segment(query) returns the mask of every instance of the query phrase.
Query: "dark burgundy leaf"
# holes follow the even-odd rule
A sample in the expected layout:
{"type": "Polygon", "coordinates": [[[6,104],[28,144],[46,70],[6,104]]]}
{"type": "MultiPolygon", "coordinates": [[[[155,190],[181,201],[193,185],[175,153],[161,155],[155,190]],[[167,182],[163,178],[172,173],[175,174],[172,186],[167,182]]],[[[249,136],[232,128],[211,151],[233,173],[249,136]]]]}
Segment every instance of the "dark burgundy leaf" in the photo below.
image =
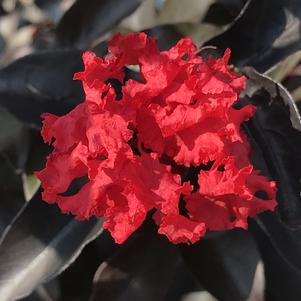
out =
{"type": "Polygon", "coordinates": [[[60,282],[61,292],[61,300],[88,300],[91,293],[93,277],[99,265],[105,260],[106,260],[116,252],[120,247],[120,245],[117,245],[113,240],[108,231],[103,231],[96,239],[86,246],[80,255],[73,264],[58,277],[56,279],[60,282]]]}
{"type": "Polygon", "coordinates": [[[22,123],[15,118],[4,109],[0,107],[0,122],[1,126],[0,137],[0,152],[4,158],[6,158],[11,166],[15,171],[15,172],[20,174],[22,170],[24,170],[28,158],[28,154],[30,150],[30,145],[33,138],[36,132],[30,129],[22,123]]]}
{"type": "Polygon", "coordinates": [[[0,200],[0,237],[4,230],[24,204],[25,201],[23,189],[22,174],[25,168],[27,162],[30,146],[32,136],[28,128],[11,116],[7,111],[0,109],[0,122],[1,126],[0,135],[0,200]]]}
{"type": "Polygon", "coordinates": [[[183,38],[183,34],[180,33],[175,26],[171,25],[160,25],[162,26],[158,26],[145,30],[145,32],[150,36],[155,37],[158,41],[158,46],[161,51],[167,50],[172,47],[182,38],[183,38]]]}
{"type": "MultiPolygon", "coordinates": [[[[253,227],[256,231],[257,234],[260,229],[260,237],[265,237],[264,241],[269,240],[271,245],[282,259],[280,259],[288,265],[291,268],[297,272],[298,270],[301,277],[301,229],[295,230],[289,228],[278,219],[273,213],[268,212],[261,215],[256,218],[256,223],[252,223],[253,227]]],[[[261,243],[261,240],[258,241],[261,243]]]]}
{"type": "Polygon", "coordinates": [[[245,8],[241,14],[225,32],[207,42],[206,45],[211,45],[216,46],[222,49],[229,48],[232,50],[232,57],[231,62],[238,67],[243,66],[252,66],[259,71],[264,72],[285,58],[290,54],[301,48],[300,31],[301,25],[300,21],[301,15],[301,2],[298,0],[264,0],[260,1],[256,0],[249,0],[245,8]]]}
{"type": "Polygon", "coordinates": [[[85,0],[77,0],[74,4],[64,15],[58,25],[56,31],[57,46],[62,47],[67,47],[86,48],[91,47],[92,42],[108,31],[121,20],[133,12],[140,4],[143,0],[89,0],[88,2],[85,0]]]}
{"type": "Polygon", "coordinates": [[[1,301],[8,301],[23,297],[29,294],[41,284],[55,277],[68,267],[78,256],[81,252],[85,245],[97,237],[102,231],[102,220],[90,219],[89,221],[81,222],[77,221],[71,216],[61,214],[56,206],[47,204],[40,199],[40,190],[35,196],[21,211],[18,216],[6,231],[6,235],[2,238],[0,246],[0,291],[1,301]]]}
{"type": "Polygon", "coordinates": [[[301,205],[300,188],[301,170],[299,167],[301,164],[301,129],[300,116],[294,103],[288,92],[284,88],[267,77],[258,73],[253,68],[244,68],[243,71],[247,78],[247,89],[242,97],[245,101],[256,105],[257,111],[255,115],[247,124],[246,129],[253,145],[254,155],[253,160],[256,168],[265,172],[277,181],[278,193],[277,192],[278,211],[282,220],[291,226],[295,227],[301,224],[301,205]]]}
{"type": "Polygon", "coordinates": [[[47,51],[26,56],[12,63],[6,67],[0,70],[0,106],[4,107],[12,114],[21,120],[26,122],[31,125],[40,126],[41,122],[40,117],[41,113],[45,112],[49,112],[61,115],[68,112],[83,99],[83,93],[80,81],[72,81],[73,73],[82,69],[81,51],[75,50],[60,50],[56,51],[47,51]]]}
{"type": "Polygon", "coordinates": [[[192,292],[197,291],[203,291],[204,289],[200,284],[193,273],[186,264],[182,258],[181,259],[176,270],[174,279],[173,279],[172,283],[169,288],[165,299],[164,300],[164,301],[168,301],[183,300],[183,296],[192,292]]]}
{"type": "Polygon", "coordinates": [[[184,258],[187,263],[205,289],[221,301],[245,301],[249,296],[252,285],[257,263],[259,259],[259,255],[254,240],[250,233],[244,230],[237,229],[225,232],[204,238],[194,245],[190,246],[184,246],[182,250],[184,258]]]}
{"type": "Polygon", "coordinates": [[[92,295],[91,301],[103,299],[107,301],[129,301],[136,300],[151,301],[155,300],[157,301],[164,300],[175,273],[178,260],[178,255],[177,248],[171,244],[164,238],[154,233],[148,233],[145,231],[141,233],[137,233],[124,244],[120,250],[112,257],[101,265],[95,275],[94,280],[94,291],[92,295]]]}
{"type": "Polygon", "coordinates": [[[25,200],[23,191],[22,180],[21,175],[16,173],[15,169],[11,165],[9,161],[0,153],[0,189],[0,238],[3,232],[17,214],[24,204],[25,200]]]}
{"type": "Polygon", "coordinates": [[[282,301],[284,300],[297,301],[301,300],[301,289],[300,285],[301,277],[301,234],[300,230],[296,231],[289,229],[277,219],[277,217],[271,213],[266,213],[256,218],[256,222],[251,223],[251,228],[255,235],[264,264],[266,300],[269,301],[282,301]]]}
{"type": "Polygon", "coordinates": [[[243,8],[247,0],[218,0],[210,6],[206,15],[202,21],[203,22],[208,23],[212,23],[218,25],[226,25],[233,21],[235,17],[237,17],[240,12],[243,8]]]}

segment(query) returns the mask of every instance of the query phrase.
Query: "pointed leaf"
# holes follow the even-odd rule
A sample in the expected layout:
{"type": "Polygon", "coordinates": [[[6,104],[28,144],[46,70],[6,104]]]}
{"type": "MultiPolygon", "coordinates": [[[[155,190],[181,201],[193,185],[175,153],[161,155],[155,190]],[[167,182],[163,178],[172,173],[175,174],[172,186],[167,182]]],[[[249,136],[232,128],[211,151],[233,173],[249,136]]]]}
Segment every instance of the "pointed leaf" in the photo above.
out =
{"type": "Polygon", "coordinates": [[[64,114],[69,111],[82,100],[83,96],[82,88],[80,82],[72,80],[74,72],[82,70],[81,51],[73,50],[60,50],[56,51],[47,51],[26,56],[12,63],[0,70],[0,106],[4,107],[12,114],[18,118],[32,125],[39,126],[41,123],[40,118],[40,114],[44,112],[49,112],[59,114],[64,114]]]}
{"type": "Polygon", "coordinates": [[[225,32],[207,42],[206,45],[211,45],[216,46],[222,49],[229,48],[232,50],[232,58],[231,62],[238,67],[241,66],[252,66],[263,73],[289,55],[301,48],[300,32],[301,4],[299,0],[264,0],[260,1],[256,0],[249,0],[242,12],[239,16],[225,32]]]}
{"type": "Polygon", "coordinates": [[[220,301],[245,301],[248,297],[251,290],[257,263],[259,259],[259,255],[254,241],[250,233],[244,230],[235,229],[201,239],[197,244],[190,246],[186,246],[182,248],[184,258],[190,268],[204,287],[207,290],[220,301]]]}
{"type": "Polygon", "coordinates": [[[256,222],[252,223],[252,229],[255,235],[264,264],[265,280],[265,300],[270,301],[284,301],[282,300],[299,301],[301,298],[301,289],[299,284],[301,280],[301,234],[300,230],[294,231],[285,227],[285,225],[280,222],[274,214],[266,213],[257,218],[256,217],[256,222]]]}
{"type": "Polygon", "coordinates": [[[277,209],[282,219],[291,226],[297,226],[301,224],[301,205],[300,188],[301,170],[299,167],[301,164],[301,156],[300,152],[301,146],[301,118],[293,101],[289,94],[281,85],[276,83],[266,76],[260,74],[251,68],[244,68],[243,71],[247,78],[247,88],[242,98],[256,106],[257,110],[255,115],[247,124],[245,128],[253,146],[253,158],[256,169],[262,170],[276,180],[278,189],[277,197],[278,205],[277,209]]]}
{"type": "Polygon", "coordinates": [[[102,231],[101,225],[103,221],[94,219],[84,222],[77,221],[71,216],[61,214],[56,206],[48,205],[40,199],[40,191],[35,196],[23,209],[10,227],[6,230],[6,235],[2,238],[0,248],[0,296],[2,301],[16,300],[29,294],[38,286],[56,276],[69,266],[78,256],[86,244],[96,238],[102,231]]]}
{"type": "Polygon", "coordinates": [[[103,299],[107,301],[127,301],[138,300],[151,301],[155,300],[157,301],[164,300],[176,269],[178,256],[177,249],[165,239],[157,234],[143,232],[130,239],[124,244],[120,251],[100,266],[94,277],[94,291],[92,295],[91,301],[103,299]]]}
{"type": "Polygon", "coordinates": [[[86,48],[91,47],[92,42],[108,31],[121,20],[133,12],[140,4],[143,0],[91,0],[88,2],[85,0],[78,0],[73,5],[65,14],[62,18],[57,27],[56,32],[57,46],[62,47],[67,47],[86,48]]]}
{"type": "Polygon", "coordinates": [[[108,231],[103,231],[99,236],[88,245],[84,249],[80,255],[72,265],[62,273],[59,277],[55,278],[59,281],[61,290],[61,300],[88,300],[91,293],[92,283],[95,272],[98,266],[103,262],[113,255],[121,246],[115,243],[108,231]]]}

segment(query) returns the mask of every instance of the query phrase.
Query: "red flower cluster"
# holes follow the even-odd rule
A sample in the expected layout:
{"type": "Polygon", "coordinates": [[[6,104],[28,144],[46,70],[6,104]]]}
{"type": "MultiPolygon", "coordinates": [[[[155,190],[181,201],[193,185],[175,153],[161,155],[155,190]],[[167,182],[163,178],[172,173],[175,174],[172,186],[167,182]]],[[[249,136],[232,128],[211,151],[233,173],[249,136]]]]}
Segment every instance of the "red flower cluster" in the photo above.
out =
{"type": "Polygon", "coordinates": [[[43,199],[49,203],[57,203],[63,213],[71,213],[81,220],[92,216],[105,217],[104,228],[108,229],[117,243],[122,243],[142,224],[148,212],[155,209],[153,217],[159,228],[158,233],[165,234],[172,243],[195,243],[209,230],[222,230],[236,227],[247,228],[247,219],[265,210],[273,210],[276,204],[275,197],[276,185],[255,171],[249,160],[250,146],[245,134],[240,130],[240,125],[254,114],[255,108],[249,104],[238,110],[232,106],[245,85],[245,79],[230,71],[228,66],[229,50],[219,59],[211,59],[206,63],[196,55],[196,47],[189,38],[182,39],[171,50],[160,52],[155,39],[149,38],[143,33],[135,33],[125,36],[115,35],[109,43],[107,56],[102,60],[90,51],[83,54],[85,70],[75,74],[74,78],[82,81],[86,96],[85,101],[65,116],[60,117],[44,113],[42,135],[46,143],[53,143],[54,151],[48,158],[46,168],[36,174],[44,188],[43,199]],[[88,182],[74,195],[65,195],[72,181],[87,175],[88,182]],[[129,71],[133,64],[140,72],[129,71]]]}

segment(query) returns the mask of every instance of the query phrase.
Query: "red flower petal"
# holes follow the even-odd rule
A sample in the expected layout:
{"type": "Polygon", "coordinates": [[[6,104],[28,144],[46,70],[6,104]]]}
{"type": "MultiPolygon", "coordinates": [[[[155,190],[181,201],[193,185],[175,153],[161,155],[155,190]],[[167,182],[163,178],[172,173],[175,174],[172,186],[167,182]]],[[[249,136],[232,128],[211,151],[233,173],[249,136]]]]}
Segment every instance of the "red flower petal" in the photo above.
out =
{"type": "Polygon", "coordinates": [[[241,123],[252,117],[255,112],[254,106],[248,105],[238,110],[232,107],[245,85],[245,78],[232,71],[228,64],[230,51],[226,50],[224,56],[219,59],[210,58],[207,64],[196,54],[197,48],[190,38],[181,39],[172,49],[160,52],[155,39],[147,37],[146,33],[133,33],[126,36],[116,34],[109,43],[107,56],[101,59],[91,52],[83,53],[84,71],[75,74],[74,78],[82,81],[86,96],[85,101],[69,113],[60,117],[50,114],[43,114],[42,136],[45,142],[53,144],[54,150],[47,160],[46,167],[36,174],[42,183],[44,200],[50,203],[57,203],[63,213],[73,213],[77,219],[86,219],[92,216],[104,217],[103,227],[108,229],[117,243],[122,243],[142,224],[148,212],[155,210],[153,217],[159,227],[158,233],[166,235],[172,243],[195,243],[209,230],[224,230],[236,227],[247,228],[248,218],[266,210],[273,210],[275,206],[276,184],[255,172],[249,159],[251,148],[246,136],[241,130],[241,123]],[[124,71],[128,65],[139,65],[139,80],[125,78],[124,71]],[[76,192],[72,193],[72,183],[85,176],[87,182],[76,192]]]}
{"type": "Polygon", "coordinates": [[[205,225],[206,224],[193,221],[183,216],[179,215],[169,215],[162,218],[162,221],[159,228],[158,233],[166,235],[168,239],[172,242],[176,244],[181,243],[194,243],[198,241],[206,232],[205,225]]]}
{"type": "Polygon", "coordinates": [[[69,153],[55,153],[51,155],[47,158],[47,163],[45,169],[34,174],[40,179],[42,186],[46,191],[56,194],[65,192],[68,188],[73,179],[83,176],[87,173],[87,168],[85,164],[86,163],[87,149],[83,144],[77,144],[79,145],[69,153]]]}
{"type": "Polygon", "coordinates": [[[53,144],[57,151],[63,152],[67,151],[76,144],[80,142],[85,136],[85,124],[86,114],[85,110],[86,104],[80,104],[73,110],[69,113],[64,116],[60,117],[48,113],[42,114],[43,121],[43,125],[41,133],[45,142],[51,143],[53,137],[55,140],[53,144]],[[68,132],[68,135],[65,133],[68,132]]]}

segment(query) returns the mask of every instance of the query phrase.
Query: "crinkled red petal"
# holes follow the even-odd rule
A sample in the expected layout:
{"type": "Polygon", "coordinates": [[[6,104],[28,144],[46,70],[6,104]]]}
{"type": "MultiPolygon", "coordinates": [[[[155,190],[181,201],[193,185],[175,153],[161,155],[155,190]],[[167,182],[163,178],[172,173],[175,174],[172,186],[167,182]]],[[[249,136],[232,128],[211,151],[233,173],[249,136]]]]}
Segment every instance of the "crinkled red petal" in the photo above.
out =
{"type": "Polygon", "coordinates": [[[226,50],[224,56],[218,59],[211,58],[206,62],[196,54],[198,49],[190,38],[184,38],[169,50],[160,52],[155,39],[147,37],[146,33],[132,33],[126,36],[117,33],[108,44],[108,55],[101,59],[89,51],[83,54],[84,70],[75,74],[74,79],[81,80],[86,95],[85,101],[63,117],[44,113],[42,133],[44,141],[53,145],[54,149],[47,159],[46,168],[36,173],[43,188],[43,199],[50,203],[57,203],[63,213],[70,213],[80,220],[92,217],[104,217],[103,227],[108,229],[117,243],[122,243],[141,225],[150,211],[159,228],[158,233],[165,235],[172,243],[195,243],[209,230],[223,230],[237,227],[247,228],[248,218],[267,210],[273,210],[276,205],[276,184],[255,171],[250,161],[251,147],[246,136],[241,129],[241,124],[255,115],[255,107],[247,105],[239,109],[233,107],[245,85],[246,79],[232,71],[228,65],[230,50],[226,50]],[[135,77],[128,79],[125,75],[126,68],[136,69],[135,77]],[[73,187],[80,179],[85,179],[85,183],[73,187]]]}

